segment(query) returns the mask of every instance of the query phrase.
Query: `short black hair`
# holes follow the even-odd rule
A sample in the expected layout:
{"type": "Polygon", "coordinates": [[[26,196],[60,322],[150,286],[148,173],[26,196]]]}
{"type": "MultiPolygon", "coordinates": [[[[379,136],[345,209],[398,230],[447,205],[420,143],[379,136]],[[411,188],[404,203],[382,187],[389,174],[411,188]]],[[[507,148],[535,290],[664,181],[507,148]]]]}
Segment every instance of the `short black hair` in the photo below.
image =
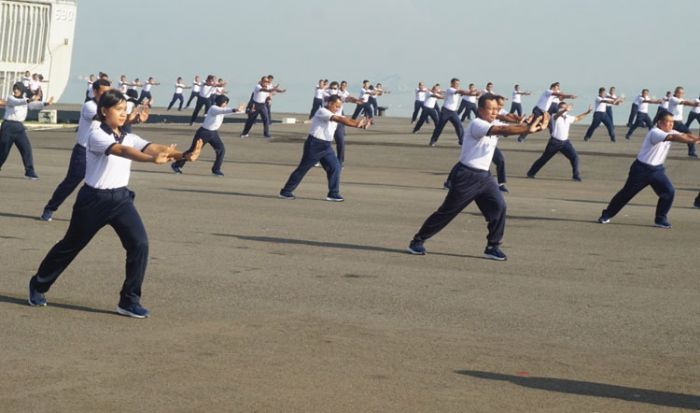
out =
{"type": "Polygon", "coordinates": [[[229,102],[229,98],[225,95],[219,95],[215,98],[214,103],[216,106],[220,106],[224,104],[229,102]]]}
{"type": "Polygon", "coordinates": [[[493,101],[497,100],[497,96],[493,94],[487,93],[485,93],[479,97],[478,104],[478,108],[484,108],[485,106],[486,101],[493,101]]]}
{"type": "Polygon", "coordinates": [[[108,79],[104,78],[99,78],[92,83],[92,88],[93,90],[97,90],[102,86],[111,87],[111,83],[108,79]]]}
{"type": "Polygon", "coordinates": [[[341,97],[337,95],[333,95],[329,96],[327,101],[329,104],[338,101],[342,101],[341,97]]]}

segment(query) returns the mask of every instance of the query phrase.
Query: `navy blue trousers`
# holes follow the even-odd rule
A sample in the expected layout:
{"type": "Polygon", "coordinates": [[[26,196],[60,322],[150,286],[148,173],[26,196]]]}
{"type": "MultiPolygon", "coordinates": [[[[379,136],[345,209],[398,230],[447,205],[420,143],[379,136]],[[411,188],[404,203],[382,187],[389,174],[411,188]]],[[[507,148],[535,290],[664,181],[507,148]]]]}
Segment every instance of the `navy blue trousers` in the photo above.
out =
{"type": "Polygon", "coordinates": [[[368,102],[370,105],[372,109],[373,116],[377,116],[378,114],[378,102],[375,96],[370,96],[368,100],[368,102]]]}
{"type": "Polygon", "coordinates": [[[185,108],[189,108],[190,105],[193,100],[198,96],[198,92],[196,92],[192,91],[185,107],[185,108]]]}
{"type": "Polygon", "coordinates": [[[323,99],[315,98],[314,97],[312,104],[312,105],[308,119],[312,119],[315,114],[317,110],[321,107],[323,103],[323,99]]]}
{"type": "Polygon", "coordinates": [[[522,116],[522,107],[521,103],[516,102],[512,102],[511,105],[511,107],[509,113],[517,113],[518,116],[522,116]]]}
{"type": "Polygon", "coordinates": [[[638,105],[634,103],[633,103],[631,107],[630,114],[628,118],[627,126],[630,127],[635,123],[637,114],[638,112],[638,105]]]}
{"type": "Polygon", "coordinates": [[[138,100],[138,104],[141,104],[144,100],[148,99],[150,102],[152,99],[152,95],[150,91],[146,91],[142,90],[140,96],[138,100]]]}
{"type": "Polygon", "coordinates": [[[370,119],[373,118],[373,110],[370,103],[366,102],[361,104],[356,105],[355,111],[354,112],[352,116],[352,119],[357,119],[358,117],[361,113],[365,116],[369,117],[370,119]]]}
{"type": "Polygon", "coordinates": [[[535,176],[540,169],[555,155],[558,153],[562,153],[570,162],[572,167],[572,177],[575,179],[580,178],[579,165],[579,157],[569,139],[563,141],[550,137],[543,154],[533,164],[527,173],[528,176],[535,176]]]}
{"type": "Polygon", "coordinates": [[[456,111],[449,110],[444,107],[443,106],[440,116],[439,122],[434,130],[431,138],[430,143],[433,144],[437,142],[447,122],[450,122],[454,126],[458,141],[461,145],[462,142],[463,128],[461,121],[456,111]]]}
{"type": "Polygon", "coordinates": [[[189,124],[193,124],[196,120],[202,107],[204,107],[204,112],[205,116],[211,105],[212,105],[210,99],[198,95],[194,110],[189,124]]]}
{"type": "Polygon", "coordinates": [[[20,153],[25,170],[25,174],[34,173],[34,169],[32,151],[31,145],[27,135],[26,130],[22,122],[4,120],[0,126],[0,169],[4,164],[14,143],[20,153]]]}
{"type": "Polygon", "coordinates": [[[184,99],[183,94],[176,94],[178,93],[174,94],[171,101],[168,106],[167,110],[171,109],[175,102],[179,100],[179,106],[178,110],[182,110],[184,99]]]}
{"type": "Polygon", "coordinates": [[[450,173],[451,186],[442,205],[434,213],[430,215],[413,238],[419,241],[424,241],[432,237],[440,231],[465,208],[474,200],[482,214],[486,218],[488,231],[487,239],[488,245],[499,245],[503,239],[506,217],[506,205],[502,194],[496,182],[488,171],[483,171],[468,167],[458,162],[450,173]]]}
{"type": "Polygon", "coordinates": [[[686,128],[688,128],[689,129],[694,120],[697,120],[699,124],[700,122],[700,113],[692,112],[692,111],[688,113],[688,118],[685,124],[686,128]]]}
{"type": "Polygon", "coordinates": [[[85,178],[86,168],[86,148],[76,143],[73,148],[70,159],[67,173],[64,179],[56,188],[51,198],[48,202],[45,208],[51,211],[56,211],[65,200],[85,178]]]}
{"type": "Polygon", "coordinates": [[[126,251],[126,276],[120,295],[119,306],[124,307],[139,303],[141,295],[141,287],[144,279],[148,258],[148,238],[140,217],[133,203],[134,193],[125,187],[109,190],[100,190],[84,185],[78,194],[68,229],[63,239],[53,246],[41,263],[37,272],[31,279],[31,288],[43,293],[47,291],[72,261],[89,242],[100,229],[107,225],[112,226],[126,251]]]}
{"type": "Polygon", "coordinates": [[[629,138],[638,127],[645,127],[651,129],[653,125],[652,121],[648,114],[643,112],[636,112],[636,118],[634,122],[630,127],[626,134],[626,138],[630,139],[629,138]]]}
{"type": "Polygon", "coordinates": [[[604,124],[607,129],[610,139],[613,143],[616,140],[614,127],[612,121],[609,117],[606,112],[594,112],[593,120],[586,133],[584,137],[584,140],[588,141],[591,137],[594,131],[598,128],[601,123],[604,124]]]}
{"type": "Polygon", "coordinates": [[[414,104],[414,109],[411,120],[412,123],[416,121],[417,120],[422,107],[423,106],[423,102],[415,99],[414,104]]]}
{"type": "Polygon", "coordinates": [[[336,145],[337,157],[341,165],[345,162],[345,125],[338,123],[336,130],[334,134],[334,138],[336,145]]]}
{"type": "MultiPolygon", "coordinates": [[[[225,151],[225,147],[217,131],[211,131],[200,126],[196,132],[193,138],[190,148],[182,154],[184,155],[193,152],[196,146],[197,140],[202,139],[204,145],[208,144],[211,145],[215,153],[215,161],[211,169],[213,173],[221,172],[221,167],[224,159],[225,151]]],[[[183,159],[173,162],[173,166],[181,168],[184,166],[187,161],[183,159]]]]}
{"type": "Polygon", "coordinates": [[[270,138],[269,125],[269,116],[266,104],[264,103],[259,103],[255,102],[254,105],[255,110],[249,113],[247,121],[246,121],[242,135],[247,135],[254,124],[259,115],[263,124],[263,131],[266,138],[270,138]]]}
{"type": "Polygon", "coordinates": [[[468,101],[462,100],[458,113],[462,113],[461,117],[461,121],[464,121],[466,119],[471,119],[471,113],[473,113],[475,119],[478,117],[477,106],[474,102],[470,102],[468,101]]]}
{"type": "Polygon", "coordinates": [[[656,219],[665,219],[672,205],[675,193],[675,190],[671,182],[665,173],[665,169],[663,165],[655,166],[651,166],[635,160],[631,166],[627,180],[621,190],[613,197],[605,210],[603,210],[603,215],[612,218],[638,193],[647,186],[651,186],[654,191],[659,197],[657,204],[655,215],[656,219]]]}
{"type": "Polygon", "coordinates": [[[492,158],[492,163],[496,165],[497,175],[497,180],[499,185],[506,183],[506,173],[505,160],[501,150],[497,146],[494,151],[494,154],[492,158]]]}
{"type": "Polygon", "coordinates": [[[331,142],[319,139],[309,135],[304,144],[302,158],[299,165],[292,173],[281,191],[282,193],[291,194],[301,182],[306,173],[319,161],[327,174],[329,192],[327,196],[338,196],[341,167],[338,159],[332,148],[331,142]]]}
{"type": "Polygon", "coordinates": [[[606,113],[608,116],[610,120],[611,124],[613,124],[614,126],[613,113],[612,107],[611,105],[607,105],[606,109],[606,113]]]}
{"type": "Polygon", "coordinates": [[[436,126],[439,124],[439,116],[437,110],[433,108],[422,107],[422,111],[419,120],[414,127],[413,132],[414,133],[418,132],[422,126],[430,116],[436,126]]]}

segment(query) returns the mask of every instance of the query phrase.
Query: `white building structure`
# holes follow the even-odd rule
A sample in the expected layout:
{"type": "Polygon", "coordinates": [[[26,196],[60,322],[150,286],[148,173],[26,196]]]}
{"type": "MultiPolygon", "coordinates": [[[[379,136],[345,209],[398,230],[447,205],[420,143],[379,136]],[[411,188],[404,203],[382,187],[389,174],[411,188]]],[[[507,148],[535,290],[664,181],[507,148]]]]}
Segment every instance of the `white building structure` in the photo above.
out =
{"type": "Polygon", "coordinates": [[[41,84],[45,98],[52,96],[58,101],[66,86],[69,78],[77,5],[75,0],[0,0],[0,97],[7,96],[15,82],[21,81],[25,71],[42,74],[46,83],[41,84]]]}

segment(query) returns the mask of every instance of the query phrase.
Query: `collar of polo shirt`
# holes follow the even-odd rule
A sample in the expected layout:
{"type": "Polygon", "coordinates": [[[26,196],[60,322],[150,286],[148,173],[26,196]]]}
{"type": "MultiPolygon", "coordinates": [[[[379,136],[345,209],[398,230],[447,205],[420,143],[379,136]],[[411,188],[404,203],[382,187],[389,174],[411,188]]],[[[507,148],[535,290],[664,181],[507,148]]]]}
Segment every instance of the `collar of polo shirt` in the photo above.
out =
{"type": "Polygon", "coordinates": [[[120,129],[120,133],[118,134],[114,132],[112,128],[107,125],[106,123],[102,122],[100,125],[100,127],[105,133],[113,135],[117,143],[121,143],[126,135],[127,135],[127,133],[120,129]]]}

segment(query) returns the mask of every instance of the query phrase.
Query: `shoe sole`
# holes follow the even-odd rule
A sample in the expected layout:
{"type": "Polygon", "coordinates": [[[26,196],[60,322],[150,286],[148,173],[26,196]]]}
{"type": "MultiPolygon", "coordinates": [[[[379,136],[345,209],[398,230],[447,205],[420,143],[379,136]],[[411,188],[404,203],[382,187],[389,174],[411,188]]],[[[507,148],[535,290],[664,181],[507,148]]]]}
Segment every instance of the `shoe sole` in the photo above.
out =
{"type": "Polygon", "coordinates": [[[664,225],[658,224],[654,224],[654,227],[664,229],[670,229],[673,227],[670,225],[664,225]]]}
{"type": "Polygon", "coordinates": [[[335,202],[343,202],[344,200],[345,199],[340,199],[328,197],[326,197],[327,202],[328,201],[335,202]]]}
{"type": "Polygon", "coordinates": [[[279,194],[278,193],[278,198],[288,200],[292,200],[296,199],[295,196],[287,196],[279,194]]]}
{"type": "Polygon", "coordinates": [[[426,255],[426,253],[424,252],[416,251],[412,249],[409,247],[408,249],[407,247],[407,252],[408,252],[413,255],[426,255]]]}
{"type": "Polygon", "coordinates": [[[506,261],[507,259],[507,257],[500,257],[490,254],[484,253],[484,257],[488,259],[499,261],[506,261]]]}
{"type": "Polygon", "coordinates": [[[121,315],[131,317],[131,318],[144,319],[149,317],[149,315],[139,315],[131,312],[120,307],[116,307],[116,312],[121,315]]]}

